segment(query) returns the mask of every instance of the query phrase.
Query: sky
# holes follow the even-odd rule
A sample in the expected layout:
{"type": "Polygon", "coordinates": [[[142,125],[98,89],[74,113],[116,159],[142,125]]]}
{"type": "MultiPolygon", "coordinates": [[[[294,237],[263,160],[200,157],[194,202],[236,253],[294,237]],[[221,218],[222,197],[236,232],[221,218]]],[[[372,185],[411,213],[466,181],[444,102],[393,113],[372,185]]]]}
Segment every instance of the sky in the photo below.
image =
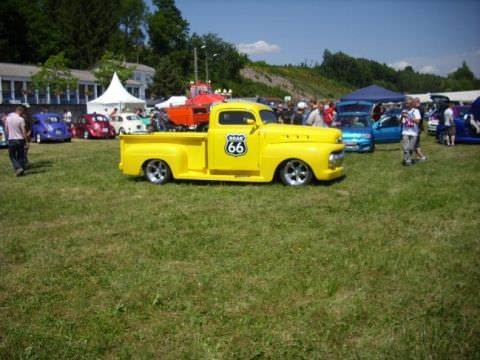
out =
{"type": "Polygon", "coordinates": [[[365,58],[384,63],[396,69],[401,69],[408,65],[420,72],[445,75],[453,71],[465,60],[476,76],[480,79],[480,0],[474,0],[222,0],[176,0],[176,5],[190,25],[190,31],[199,34],[213,33],[248,55],[252,61],[262,60],[272,64],[310,64],[321,63],[324,50],[328,49],[332,52],[341,51],[352,56],[365,58]]]}

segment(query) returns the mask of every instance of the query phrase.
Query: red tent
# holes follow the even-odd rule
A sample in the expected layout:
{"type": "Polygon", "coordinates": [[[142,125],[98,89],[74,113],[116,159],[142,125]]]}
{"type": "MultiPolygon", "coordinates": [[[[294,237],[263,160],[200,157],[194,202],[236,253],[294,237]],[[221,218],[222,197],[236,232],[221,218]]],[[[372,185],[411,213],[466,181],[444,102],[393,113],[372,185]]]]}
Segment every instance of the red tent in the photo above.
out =
{"type": "Polygon", "coordinates": [[[224,101],[224,97],[220,95],[216,94],[208,93],[210,94],[203,94],[187,100],[186,104],[193,105],[206,105],[214,103],[222,102],[224,101]]]}

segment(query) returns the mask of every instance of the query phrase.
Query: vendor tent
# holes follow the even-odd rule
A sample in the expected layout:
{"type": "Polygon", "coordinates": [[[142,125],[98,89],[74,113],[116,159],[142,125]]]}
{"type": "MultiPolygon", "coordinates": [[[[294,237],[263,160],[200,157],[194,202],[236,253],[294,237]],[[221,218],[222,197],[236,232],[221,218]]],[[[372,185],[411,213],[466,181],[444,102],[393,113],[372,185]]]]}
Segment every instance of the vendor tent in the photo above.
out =
{"type": "Polygon", "coordinates": [[[344,101],[369,101],[377,103],[382,102],[382,103],[389,102],[402,102],[405,98],[404,94],[391,91],[376,85],[372,85],[367,87],[357,90],[344,96],[339,100],[344,101]]]}
{"type": "Polygon", "coordinates": [[[91,113],[95,112],[100,113],[104,113],[106,108],[109,114],[114,108],[117,108],[119,112],[127,110],[134,111],[134,109],[139,108],[145,109],[145,101],[130,94],[124,87],[120,81],[115,71],[110,84],[104,93],[99,97],[87,103],[87,112],[91,113]]]}
{"type": "Polygon", "coordinates": [[[186,104],[195,105],[209,105],[215,103],[219,103],[224,101],[224,96],[218,94],[214,94],[208,93],[210,94],[202,94],[188,100],[186,104]]]}
{"type": "Polygon", "coordinates": [[[171,96],[168,100],[155,104],[155,106],[157,109],[166,108],[173,106],[177,106],[186,104],[187,98],[186,96],[171,96]]]}

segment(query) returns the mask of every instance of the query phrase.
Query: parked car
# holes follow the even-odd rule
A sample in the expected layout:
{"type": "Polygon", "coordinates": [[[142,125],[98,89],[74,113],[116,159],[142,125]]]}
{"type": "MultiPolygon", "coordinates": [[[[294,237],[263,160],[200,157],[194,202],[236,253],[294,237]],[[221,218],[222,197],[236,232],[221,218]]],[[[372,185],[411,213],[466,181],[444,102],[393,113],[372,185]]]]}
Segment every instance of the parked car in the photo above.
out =
{"type": "Polygon", "coordinates": [[[209,129],[205,132],[190,132],[186,133],[158,132],[153,134],[124,136],[120,137],[120,170],[126,175],[138,176],[143,173],[147,180],[156,184],[166,184],[170,179],[248,182],[271,182],[277,174],[284,184],[290,186],[299,186],[306,185],[314,179],[327,181],[339,178],[344,175],[343,161],[344,157],[341,133],[338,129],[318,128],[279,124],[275,115],[269,106],[256,103],[239,102],[215,105],[209,115],[209,129]]]}
{"type": "Polygon", "coordinates": [[[362,152],[373,152],[377,143],[386,143],[399,142],[401,137],[401,127],[398,115],[399,111],[392,111],[385,114],[376,122],[373,121],[373,111],[375,104],[371,102],[361,101],[348,101],[344,102],[339,102],[336,107],[337,111],[337,119],[333,125],[342,130],[343,137],[343,141],[346,147],[345,151],[362,152]]]}
{"type": "Polygon", "coordinates": [[[8,145],[6,133],[2,123],[1,124],[1,120],[0,123],[0,148],[4,148],[9,146],[8,145]]]}
{"type": "MultiPolygon", "coordinates": [[[[462,106],[455,106],[454,109],[454,119],[456,130],[455,143],[465,143],[480,144],[480,134],[477,134],[476,129],[471,125],[470,120],[470,111],[465,110],[470,107],[462,106]]],[[[442,144],[446,144],[447,127],[442,123],[437,126],[436,134],[437,140],[442,144]]]]}
{"type": "Polygon", "coordinates": [[[88,139],[93,138],[115,138],[116,133],[114,128],[105,116],[101,114],[85,114],[76,119],[72,121],[71,128],[72,137],[88,139]]]}
{"type": "Polygon", "coordinates": [[[141,118],[137,115],[133,113],[121,113],[117,115],[111,117],[111,125],[114,127],[116,134],[120,135],[121,134],[142,133],[146,133],[146,128],[141,118]]]}
{"type": "Polygon", "coordinates": [[[337,117],[335,121],[332,125],[342,131],[343,142],[345,145],[345,151],[356,152],[373,152],[375,147],[374,143],[372,127],[373,120],[372,115],[373,108],[375,104],[371,102],[361,101],[345,101],[336,104],[337,117]]]}
{"type": "MultiPolygon", "coordinates": [[[[429,111],[427,117],[427,132],[432,135],[435,135],[437,131],[437,127],[439,124],[443,124],[444,119],[443,117],[444,111],[448,108],[450,101],[448,97],[440,95],[430,95],[434,105],[434,108],[429,111]]],[[[453,103],[458,104],[458,101],[453,103]]]]}
{"type": "Polygon", "coordinates": [[[401,134],[402,128],[400,116],[401,114],[401,109],[396,110],[387,112],[381,117],[379,121],[375,122],[372,126],[373,136],[375,144],[384,143],[395,143],[400,142],[401,138],[401,134]]]}
{"type": "Polygon", "coordinates": [[[57,113],[38,113],[33,115],[32,137],[35,142],[39,143],[47,141],[60,141],[71,142],[71,135],[70,130],[67,124],[63,121],[61,116],[57,113]]]}

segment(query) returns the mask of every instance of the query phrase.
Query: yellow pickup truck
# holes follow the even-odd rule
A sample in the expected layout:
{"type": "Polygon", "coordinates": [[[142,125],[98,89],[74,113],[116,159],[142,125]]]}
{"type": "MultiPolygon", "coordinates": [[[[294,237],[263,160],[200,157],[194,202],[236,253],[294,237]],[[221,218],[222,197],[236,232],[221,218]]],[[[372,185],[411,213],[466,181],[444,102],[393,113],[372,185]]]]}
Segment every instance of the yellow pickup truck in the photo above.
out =
{"type": "Polygon", "coordinates": [[[248,182],[271,182],[277,174],[285,185],[298,186],[309,184],[314,175],[317,180],[332,180],[343,175],[344,148],[340,130],[334,129],[279,124],[275,115],[269,107],[261,104],[241,102],[243,103],[222,103],[213,107],[210,114],[208,132],[163,132],[140,135],[120,135],[120,159],[119,168],[127,175],[138,176],[142,174],[152,183],[163,184],[172,179],[248,182]]]}

